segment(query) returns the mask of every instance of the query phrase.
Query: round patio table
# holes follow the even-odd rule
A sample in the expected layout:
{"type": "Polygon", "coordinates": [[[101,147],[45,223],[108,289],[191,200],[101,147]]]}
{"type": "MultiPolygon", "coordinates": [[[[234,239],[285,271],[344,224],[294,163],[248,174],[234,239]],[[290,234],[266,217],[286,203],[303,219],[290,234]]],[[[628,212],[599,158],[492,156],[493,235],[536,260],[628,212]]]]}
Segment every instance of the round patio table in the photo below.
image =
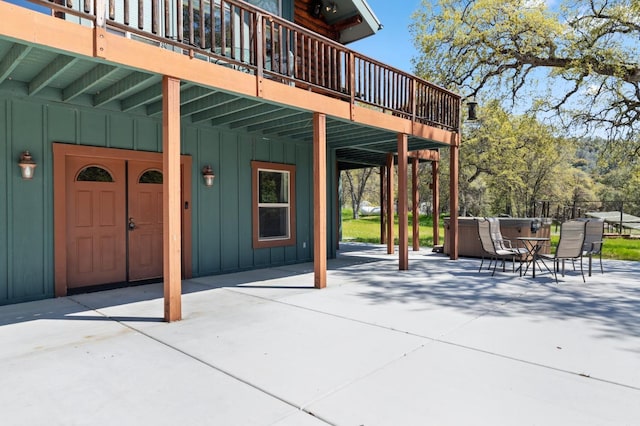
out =
{"type": "MultiPolygon", "coordinates": [[[[532,275],[535,279],[536,269],[537,265],[539,268],[538,261],[542,262],[542,263],[549,272],[551,272],[550,270],[544,261],[539,255],[540,250],[547,244],[548,244],[551,238],[541,237],[518,237],[517,240],[522,242],[523,247],[527,250],[527,254],[526,258],[527,264],[524,274],[525,276],[530,264],[533,264],[533,268],[532,275]]],[[[520,269],[521,277],[522,275],[522,265],[520,269]]]]}

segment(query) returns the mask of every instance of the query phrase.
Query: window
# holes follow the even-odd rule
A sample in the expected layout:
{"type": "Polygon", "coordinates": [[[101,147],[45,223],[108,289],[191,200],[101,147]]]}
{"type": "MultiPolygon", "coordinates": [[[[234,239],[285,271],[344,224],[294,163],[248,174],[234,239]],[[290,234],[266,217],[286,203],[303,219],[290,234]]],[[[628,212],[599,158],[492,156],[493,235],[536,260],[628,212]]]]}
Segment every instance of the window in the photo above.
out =
{"type": "Polygon", "coordinates": [[[148,170],[140,176],[138,183],[143,184],[163,184],[163,176],[161,171],[155,170],[148,170]]]}
{"type": "Polygon", "coordinates": [[[252,184],[253,248],[262,248],[295,245],[295,166],[282,164],[252,161],[252,184]]]}
{"type": "Polygon", "coordinates": [[[82,181],[105,182],[114,182],[112,175],[106,169],[96,166],[88,166],[81,170],[77,176],[75,181],[82,181]]]}

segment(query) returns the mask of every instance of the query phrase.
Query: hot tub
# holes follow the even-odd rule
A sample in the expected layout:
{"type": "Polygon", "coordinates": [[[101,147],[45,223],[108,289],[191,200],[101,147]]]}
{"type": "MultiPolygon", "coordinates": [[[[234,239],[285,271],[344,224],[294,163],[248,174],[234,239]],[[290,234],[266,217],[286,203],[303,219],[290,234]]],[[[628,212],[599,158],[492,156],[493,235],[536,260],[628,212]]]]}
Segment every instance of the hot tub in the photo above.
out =
{"type": "MultiPolygon", "coordinates": [[[[551,230],[551,220],[543,218],[499,218],[501,232],[504,239],[511,240],[513,247],[522,247],[522,243],[517,240],[518,237],[540,237],[549,238],[551,230]]],[[[477,217],[460,217],[458,220],[458,231],[459,235],[458,252],[459,256],[474,257],[481,257],[485,254],[480,243],[477,228],[477,217]]],[[[448,241],[450,218],[444,218],[444,242],[443,253],[450,254],[448,247],[448,241]]],[[[539,253],[549,253],[549,247],[547,244],[539,253]]]]}

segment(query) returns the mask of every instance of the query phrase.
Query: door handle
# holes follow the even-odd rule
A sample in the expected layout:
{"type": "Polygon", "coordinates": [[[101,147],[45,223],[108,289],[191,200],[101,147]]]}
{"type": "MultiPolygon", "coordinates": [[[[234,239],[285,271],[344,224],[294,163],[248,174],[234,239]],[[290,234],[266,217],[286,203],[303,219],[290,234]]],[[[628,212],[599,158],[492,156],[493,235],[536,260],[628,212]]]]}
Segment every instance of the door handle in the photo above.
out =
{"type": "Polygon", "coordinates": [[[134,223],[132,216],[131,218],[130,216],[128,223],[128,229],[130,230],[134,230],[136,227],[135,221],[134,223]]]}

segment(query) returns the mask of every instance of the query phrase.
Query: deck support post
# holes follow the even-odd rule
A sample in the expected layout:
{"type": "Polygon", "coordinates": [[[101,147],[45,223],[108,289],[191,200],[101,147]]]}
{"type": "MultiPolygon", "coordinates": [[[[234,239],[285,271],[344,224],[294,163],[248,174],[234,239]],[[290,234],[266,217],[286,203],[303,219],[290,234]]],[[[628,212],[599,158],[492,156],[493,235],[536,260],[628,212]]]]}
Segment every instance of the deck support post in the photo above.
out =
{"type": "Polygon", "coordinates": [[[412,232],[413,251],[419,251],[420,247],[419,234],[419,196],[418,167],[419,163],[417,157],[413,157],[412,160],[412,216],[413,224],[412,228],[413,234],[412,232]]]}
{"type": "Polygon", "coordinates": [[[455,133],[452,137],[452,142],[450,146],[450,205],[449,240],[449,244],[450,260],[458,260],[458,211],[459,207],[458,200],[458,179],[459,157],[460,133],[455,133]]]}
{"type": "Polygon", "coordinates": [[[181,173],[180,164],[180,80],[172,77],[163,76],[162,84],[163,102],[162,128],[163,148],[163,264],[164,290],[164,320],[168,322],[176,321],[181,319],[181,223],[180,180],[181,173]]]}
{"type": "Polygon", "coordinates": [[[398,167],[398,212],[399,234],[399,270],[408,270],[408,179],[408,135],[403,133],[398,133],[397,137],[398,167]]]}
{"type": "Polygon", "coordinates": [[[387,156],[387,162],[386,169],[387,167],[386,180],[386,190],[387,202],[386,206],[387,220],[387,254],[394,254],[394,227],[393,229],[394,221],[394,154],[390,152],[387,156]]]}
{"type": "Polygon", "coordinates": [[[381,211],[380,212],[380,244],[386,244],[387,238],[386,231],[387,209],[387,190],[386,183],[387,169],[385,166],[381,166],[379,172],[380,170],[380,198],[379,203],[381,211]]]}
{"type": "Polygon", "coordinates": [[[326,144],[326,115],[321,113],[314,112],[313,119],[313,182],[314,188],[313,192],[314,208],[314,287],[321,289],[326,287],[327,247],[327,175],[326,144]]]}
{"type": "Polygon", "coordinates": [[[432,182],[431,186],[432,192],[432,201],[433,235],[433,245],[440,245],[439,232],[439,215],[440,209],[439,178],[439,161],[432,161],[431,165],[432,169],[432,182]]]}

